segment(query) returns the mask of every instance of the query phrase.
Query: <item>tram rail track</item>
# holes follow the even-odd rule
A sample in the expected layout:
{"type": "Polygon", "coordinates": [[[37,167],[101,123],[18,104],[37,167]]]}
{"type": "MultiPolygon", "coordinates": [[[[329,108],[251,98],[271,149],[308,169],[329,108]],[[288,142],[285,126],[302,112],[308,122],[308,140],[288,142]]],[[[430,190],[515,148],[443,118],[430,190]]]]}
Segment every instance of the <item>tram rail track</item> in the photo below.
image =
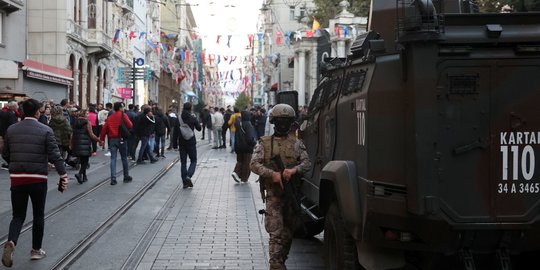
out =
{"type": "Polygon", "coordinates": [[[180,159],[177,157],[166,166],[163,168],[149,181],[132,196],[118,208],[107,218],[96,229],[81,240],[78,244],[73,247],[55,263],[53,265],[50,269],[67,269],[81,257],[95,242],[98,239],[111,227],[141,198],[174,167],[174,165],[178,163],[180,159]]]}
{"type": "MultiPolygon", "coordinates": [[[[78,202],[83,199],[92,194],[99,189],[110,182],[111,177],[107,177],[93,186],[89,189],[83,192],[76,195],[65,202],[57,206],[45,213],[44,219],[46,220],[51,218],[55,216],[63,210],[78,202]]],[[[32,226],[33,220],[29,220],[22,225],[21,234],[25,233],[31,230],[32,226]]],[[[3,246],[9,237],[7,233],[0,237],[0,244],[3,246]]],[[[135,164],[130,164],[129,169],[133,168],[138,165],[134,163],[135,164]]],[[[121,170],[116,173],[117,176],[122,175],[123,171],[121,170]]]]}

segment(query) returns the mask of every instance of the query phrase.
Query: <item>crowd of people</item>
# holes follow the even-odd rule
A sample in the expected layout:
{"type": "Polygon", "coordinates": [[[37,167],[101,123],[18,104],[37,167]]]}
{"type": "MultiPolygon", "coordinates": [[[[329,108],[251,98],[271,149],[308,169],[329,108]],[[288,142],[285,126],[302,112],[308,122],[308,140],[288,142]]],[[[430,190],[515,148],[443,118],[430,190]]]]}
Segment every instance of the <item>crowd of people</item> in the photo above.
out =
{"type": "MultiPolygon", "coordinates": [[[[175,107],[169,107],[166,113],[157,104],[129,105],[126,109],[124,103],[90,104],[85,109],[65,99],[58,104],[28,99],[22,102],[10,101],[0,112],[0,151],[5,162],[2,167],[10,172],[13,216],[10,226],[8,240],[5,244],[2,262],[5,267],[12,267],[12,256],[25,218],[28,199],[32,201],[34,219],[31,258],[35,260],[43,258],[45,254],[41,247],[44,229],[44,212],[47,187],[48,171],[54,168],[60,176],[57,188],[62,192],[67,189],[68,179],[65,167],[70,166],[78,170],[74,176],[78,183],[82,184],[88,181],[87,171],[90,157],[95,156],[100,147],[108,151],[105,155],[110,157],[110,185],[116,185],[116,161],[119,153],[123,169],[123,183],[134,181],[129,172],[128,158],[139,164],[154,163],[165,156],[165,150],[179,150],[183,188],[193,188],[192,178],[195,173],[197,161],[197,145],[194,130],[202,131],[201,141],[207,139],[213,149],[227,149],[227,131],[229,131],[230,152],[235,153],[237,162],[231,175],[235,182],[247,183],[252,171],[261,176],[263,188],[267,193],[263,197],[268,202],[266,211],[280,216],[285,215],[277,205],[283,200],[282,195],[283,183],[292,180],[291,176],[306,171],[309,163],[303,144],[293,134],[306,114],[304,106],[297,116],[293,109],[280,104],[268,111],[263,108],[257,107],[242,111],[237,108],[206,107],[197,117],[192,110],[192,103],[184,103],[182,112],[178,115],[175,107]],[[295,166],[280,172],[266,156],[265,151],[273,155],[281,153],[287,166],[295,166]],[[278,152],[273,151],[276,139],[278,152]],[[188,167],[187,160],[188,156],[191,162],[188,167]],[[170,141],[166,149],[167,137],[170,141]]],[[[270,231],[270,245],[280,252],[271,252],[271,266],[282,269],[290,243],[291,228],[280,223],[278,231],[270,231]],[[280,241],[287,244],[281,246],[280,241]]],[[[265,226],[270,226],[279,220],[268,218],[265,226]]]]}

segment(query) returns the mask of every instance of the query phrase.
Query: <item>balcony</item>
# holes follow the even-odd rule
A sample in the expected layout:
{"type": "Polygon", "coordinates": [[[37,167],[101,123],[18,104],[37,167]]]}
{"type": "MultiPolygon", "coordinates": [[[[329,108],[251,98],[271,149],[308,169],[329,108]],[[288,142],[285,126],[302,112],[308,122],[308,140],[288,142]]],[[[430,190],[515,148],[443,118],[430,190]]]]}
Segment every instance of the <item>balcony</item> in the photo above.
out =
{"type": "Polygon", "coordinates": [[[88,32],[87,47],[87,51],[89,55],[95,55],[97,59],[108,57],[113,50],[113,46],[112,37],[106,34],[103,30],[99,29],[88,29],[87,32],[88,32]]]}
{"type": "Polygon", "coordinates": [[[9,14],[16,11],[20,10],[24,8],[24,4],[23,1],[19,0],[0,0],[0,10],[2,10],[9,14]]]}
{"type": "Polygon", "coordinates": [[[68,19],[67,30],[67,35],[72,38],[80,42],[81,43],[86,44],[86,43],[88,36],[87,30],[85,29],[80,25],[74,21],[70,19],[68,19]]]}
{"type": "Polygon", "coordinates": [[[129,13],[133,13],[134,8],[133,1],[134,0],[122,0],[117,2],[117,5],[121,7],[124,14],[129,13]]]}

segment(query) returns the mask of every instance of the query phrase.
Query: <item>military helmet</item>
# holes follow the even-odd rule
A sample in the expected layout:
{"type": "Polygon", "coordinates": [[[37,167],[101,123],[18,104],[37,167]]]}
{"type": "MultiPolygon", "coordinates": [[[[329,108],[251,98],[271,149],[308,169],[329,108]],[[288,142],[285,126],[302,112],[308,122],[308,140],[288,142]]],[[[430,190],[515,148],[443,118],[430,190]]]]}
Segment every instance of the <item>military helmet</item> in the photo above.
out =
{"type": "Polygon", "coordinates": [[[295,111],[290,105],[286,104],[276,104],[272,109],[269,116],[271,119],[274,118],[295,118],[296,116],[295,111]]]}

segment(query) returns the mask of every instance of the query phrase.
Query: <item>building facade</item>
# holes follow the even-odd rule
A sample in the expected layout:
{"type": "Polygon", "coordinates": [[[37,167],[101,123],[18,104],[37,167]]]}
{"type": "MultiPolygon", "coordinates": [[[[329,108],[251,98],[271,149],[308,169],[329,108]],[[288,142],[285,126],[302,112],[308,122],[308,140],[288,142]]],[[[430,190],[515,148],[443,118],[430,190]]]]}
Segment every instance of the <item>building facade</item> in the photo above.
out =
{"type": "Polygon", "coordinates": [[[263,87],[267,97],[263,98],[267,104],[275,104],[275,98],[274,91],[280,91],[295,90],[293,61],[295,54],[294,48],[290,41],[291,33],[295,32],[299,29],[307,26],[307,22],[304,18],[310,15],[316,7],[313,1],[287,1],[265,0],[261,9],[261,17],[259,21],[259,32],[263,33],[263,48],[260,56],[263,57],[263,87]]]}
{"type": "Polygon", "coordinates": [[[0,104],[2,107],[10,99],[24,95],[23,84],[23,75],[18,66],[25,60],[25,35],[21,34],[19,26],[25,25],[26,17],[26,7],[22,1],[8,0],[0,0],[0,104]]]}

